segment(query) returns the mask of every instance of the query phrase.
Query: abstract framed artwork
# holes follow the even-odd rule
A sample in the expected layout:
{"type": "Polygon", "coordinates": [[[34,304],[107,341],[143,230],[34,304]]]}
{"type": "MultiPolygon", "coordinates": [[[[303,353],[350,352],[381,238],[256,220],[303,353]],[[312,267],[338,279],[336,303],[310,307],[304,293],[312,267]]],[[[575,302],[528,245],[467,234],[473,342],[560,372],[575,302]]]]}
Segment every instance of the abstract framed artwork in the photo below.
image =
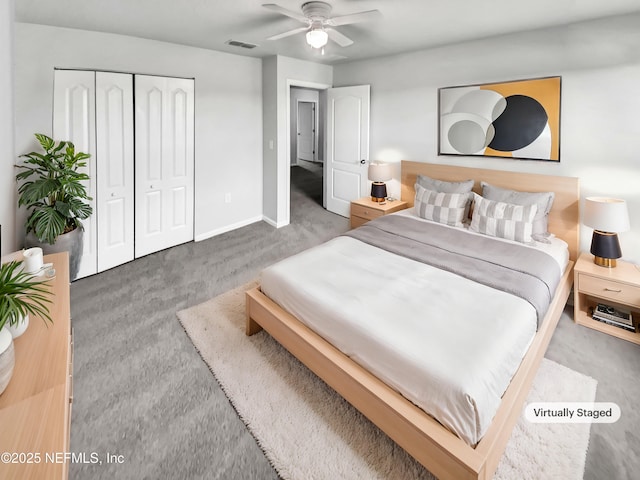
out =
{"type": "Polygon", "coordinates": [[[484,156],[560,162],[560,111],[561,77],[557,76],[500,83],[439,88],[439,131],[438,154],[444,155],[484,156]]]}

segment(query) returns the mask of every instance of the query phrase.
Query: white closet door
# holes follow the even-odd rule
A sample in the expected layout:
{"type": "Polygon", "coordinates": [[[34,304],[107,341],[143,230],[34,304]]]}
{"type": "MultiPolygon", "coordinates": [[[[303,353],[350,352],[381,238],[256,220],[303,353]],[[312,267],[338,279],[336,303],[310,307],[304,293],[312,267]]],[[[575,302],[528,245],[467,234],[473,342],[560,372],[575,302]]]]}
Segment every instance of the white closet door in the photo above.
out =
{"type": "Polygon", "coordinates": [[[135,75],[135,122],[136,128],[135,149],[136,161],[135,172],[136,176],[135,195],[136,199],[135,258],[166,248],[193,240],[194,176],[194,80],[139,75],[135,75]]]}
{"type": "Polygon", "coordinates": [[[83,171],[88,174],[90,179],[86,184],[88,195],[94,199],[90,202],[95,213],[83,222],[84,229],[83,240],[83,253],[77,279],[97,272],[96,204],[95,200],[96,188],[96,159],[95,136],[95,72],[91,71],[63,70],[55,70],[54,79],[54,97],[53,138],[58,141],[63,140],[73,142],[77,151],[82,151],[91,155],[83,171]]]}
{"type": "Polygon", "coordinates": [[[134,259],[134,190],[133,123],[133,75],[116,73],[96,72],[96,95],[97,191],[96,195],[98,244],[98,271],[103,271],[134,259]]]}

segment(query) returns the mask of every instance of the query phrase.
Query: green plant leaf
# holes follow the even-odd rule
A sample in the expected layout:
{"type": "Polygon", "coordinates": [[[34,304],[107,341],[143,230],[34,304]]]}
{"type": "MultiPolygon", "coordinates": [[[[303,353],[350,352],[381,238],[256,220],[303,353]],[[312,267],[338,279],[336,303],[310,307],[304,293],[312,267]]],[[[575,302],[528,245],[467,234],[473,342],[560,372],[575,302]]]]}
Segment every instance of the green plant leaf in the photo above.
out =
{"type": "Polygon", "coordinates": [[[65,160],[68,162],[73,162],[74,156],[75,158],[75,147],[73,143],[71,142],[67,142],[67,145],[65,153],[65,160]]]}
{"type": "Polygon", "coordinates": [[[45,321],[52,322],[47,305],[52,302],[50,289],[47,280],[42,281],[24,272],[19,267],[21,262],[13,261],[0,266],[0,330],[8,321],[9,325],[16,325],[20,318],[28,314],[39,316],[45,321]]]}
{"type": "Polygon", "coordinates": [[[67,142],[63,141],[59,142],[59,143],[57,147],[56,147],[52,150],[52,154],[57,154],[66,146],[67,142]]]}
{"type": "Polygon", "coordinates": [[[59,182],[54,179],[44,178],[40,178],[32,182],[28,182],[22,185],[19,189],[20,196],[19,205],[23,204],[28,205],[55,194],[60,188],[59,182]]]}
{"type": "Polygon", "coordinates": [[[69,201],[70,210],[72,211],[74,215],[83,220],[88,218],[93,212],[92,206],[76,198],[70,198],[69,201]]]}
{"type": "Polygon", "coordinates": [[[71,209],[70,204],[60,200],[59,200],[55,202],[54,207],[56,211],[66,218],[72,217],[72,213],[71,209]]]}
{"type": "Polygon", "coordinates": [[[53,139],[43,134],[35,134],[35,136],[44,150],[47,151],[51,150],[54,147],[55,143],[53,139]]]}
{"type": "Polygon", "coordinates": [[[86,189],[84,185],[72,179],[65,179],[63,187],[67,197],[75,197],[81,199],[88,199],[86,189]]]}
{"type": "Polygon", "coordinates": [[[57,237],[63,233],[66,225],[66,218],[49,205],[35,210],[30,220],[33,226],[35,235],[37,236],[39,240],[50,244],[54,244],[57,237]]]}

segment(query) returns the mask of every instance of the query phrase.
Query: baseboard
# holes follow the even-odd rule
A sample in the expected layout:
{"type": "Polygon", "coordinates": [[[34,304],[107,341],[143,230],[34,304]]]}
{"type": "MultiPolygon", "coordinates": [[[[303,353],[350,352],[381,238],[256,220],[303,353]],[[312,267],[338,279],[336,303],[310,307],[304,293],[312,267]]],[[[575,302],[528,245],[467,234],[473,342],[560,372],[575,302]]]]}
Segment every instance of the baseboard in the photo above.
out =
{"type": "Polygon", "coordinates": [[[201,234],[195,236],[194,241],[199,242],[230,231],[258,222],[264,220],[264,216],[256,216],[224,227],[208,232],[201,234]]]}
{"type": "Polygon", "coordinates": [[[290,222],[285,223],[283,222],[279,223],[268,217],[264,216],[262,218],[263,221],[272,226],[275,228],[281,228],[288,225],[289,223],[290,222]]]}

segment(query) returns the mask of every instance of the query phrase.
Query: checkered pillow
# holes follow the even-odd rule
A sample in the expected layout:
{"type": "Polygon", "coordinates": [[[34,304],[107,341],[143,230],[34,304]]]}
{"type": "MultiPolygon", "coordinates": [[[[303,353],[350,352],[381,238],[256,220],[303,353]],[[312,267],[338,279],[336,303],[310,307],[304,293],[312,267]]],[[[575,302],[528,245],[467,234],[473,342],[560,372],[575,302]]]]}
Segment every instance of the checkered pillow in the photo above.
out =
{"type": "Polygon", "coordinates": [[[491,236],[498,237],[525,243],[532,243],[533,220],[537,211],[537,205],[533,204],[528,206],[516,205],[508,203],[488,200],[479,195],[474,193],[474,197],[475,201],[470,229],[477,232],[491,236]]]}
{"type": "Polygon", "coordinates": [[[465,210],[465,206],[469,199],[469,193],[448,193],[432,191],[425,188],[416,183],[415,188],[416,193],[414,205],[415,211],[417,215],[425,219],[452,226],[461,227],[465,210]]]}

